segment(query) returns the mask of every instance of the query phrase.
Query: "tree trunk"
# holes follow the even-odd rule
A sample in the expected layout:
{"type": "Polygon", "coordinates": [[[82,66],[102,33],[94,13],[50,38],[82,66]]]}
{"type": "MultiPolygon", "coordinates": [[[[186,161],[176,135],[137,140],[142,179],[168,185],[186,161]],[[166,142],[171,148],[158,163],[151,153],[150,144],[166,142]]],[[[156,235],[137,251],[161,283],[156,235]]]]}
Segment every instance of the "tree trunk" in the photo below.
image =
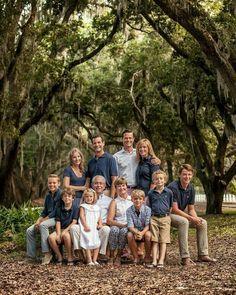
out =
{"type": "Polygon", "coordinates": [[[211,178],[206,179],[201,179],[202,184],[204,188],[204,190],[206,194],[207,205],[206,208],[206,214],[222,214],[222,209],[223,199],[225,191],[225,187],[220,184],[220,181],[218,177],[214,177],[213,181],[211,178]]]}
{"type": "Polygon", "coordinates": [[[13,203],[17,205],[19,203],[17,199],[17,197],[15,193],[15,188],[13,178],[13,170],[15,166],[16,163],[19,144],[19,140],[17,139],[8,140],[10,139],[3,141],[2,142],[2,151],[1,149],[2,156],[0,168],[0,188],[1,186],[0,195],[0,205],[4,205],[4,206],[8,207],[13,203]]]}

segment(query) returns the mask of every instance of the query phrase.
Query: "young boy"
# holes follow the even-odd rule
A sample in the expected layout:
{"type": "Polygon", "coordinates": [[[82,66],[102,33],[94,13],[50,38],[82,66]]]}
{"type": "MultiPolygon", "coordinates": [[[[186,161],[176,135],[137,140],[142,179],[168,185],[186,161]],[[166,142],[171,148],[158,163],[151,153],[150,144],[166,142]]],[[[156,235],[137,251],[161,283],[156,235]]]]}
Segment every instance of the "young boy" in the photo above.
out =
{"type": "Polygon", "coordinates": [[[57,263],[62,265],[63,255],[59,248],[59,244],[64,244],[67,254],[67,265],[73,265],[72,242],[70,233],[70,229],[72,225],[77,223],[79,215],[79,209],[75,202],[73,206],[73,201],[75,196],[75,192],[72,188],[68,188],[63,191],[62,196],[62,206],[57,208],[56,213],[56,231],[49,235],[49,243],[52,249],[55,253],[57,257],[57,263]]]}
{"type": "Polygon", "coordinates": [[[26,232],[27,250],[27,254],[30,258],[35,259],[36,257],[36,246],[35,233],[39,232],[41,236],[41,247],[43,255],[42,261],[42,265],[49,264],[52,258],[52,254],[51,254],[48,242],[49,228],[54,227],[55,225],[55,221],[56,207],[61,206],[61,189],[59,188],[60,184],[60,180],[58,176],[54,174],[50,174],[48,177],[48,189],[49,191],[45,197],[44,208],[42,212],[40,217],[37,219],[36,223],[29,227],[26,232]]]}
{"type": "Polygon", "coordinates": [[[148,265],[150,267],[154,267],[156,266],[160,268],[164,268],[164,262],[166,251],[167,243],[170,243],[170,228],[171,220],[169,215],[172,207],[173,199],[173,194],[171,190],[165,187],[167,180],[167,176],[164,171],[158,170],[153,173],[152,178],[153,183],[155,186],[155,188],[149,191],[147,201],[151,209],[151,218],[150,227],[152,235],[152,241],[153,243],[152,248],[152,252],[153,260],[152,264],[148,265]],[[159,247],[159,257],[157,260],[158,252],[159,247]]]}
{"type": "Polygon", "coordinates": [[[143,243],[144,241],[145,247],[145,258],[144,262],[150,262],[151,246],[151,233],[149,230],[149,226],[151,214],[151,209],[144,204],[145,198],[144,191],[136,189],[132,191],[131,197],[133,205],[127,209],[126,213],[127,219],[127,226],[129,231],[127,235],[128,245],[134,258],[134,263],[136,264],[140,262],[138,252],[138,244],[143,243]]]}

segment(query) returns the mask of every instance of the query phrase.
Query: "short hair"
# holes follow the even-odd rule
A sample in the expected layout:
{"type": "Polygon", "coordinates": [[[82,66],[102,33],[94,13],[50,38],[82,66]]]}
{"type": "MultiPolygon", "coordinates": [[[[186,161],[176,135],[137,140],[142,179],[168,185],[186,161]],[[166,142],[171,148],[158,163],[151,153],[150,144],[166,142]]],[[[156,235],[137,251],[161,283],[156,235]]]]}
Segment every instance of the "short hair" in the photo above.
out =
{"type": "Polygon", "coordinates": [[[151,143],[148,139],[144,138],[144,139],[139,140],[136,146],[136,148],[137,160],[140,161],[141,159],[140,153],[139,152],[139,148],[142,144],[146,144],[148,148],[148,154],[151,156],[156,158],[156,155],[155,154],[151,143]]]}
{"type": "Polygon", "coordinates": [[[164,176],[166,183],[168,181],[168,177],[166,173],[162,170],[156,170],[158,171],[154,171],[152,175],[152,182],[154,179],[154,177],[160,174],[162,174],[164,176]]]}
{"type": "Polygon", "coordinates": [[[97,138],[101,138],[102,142],[104,142],[104,139],[102,135],[100,134],[96,134],[94,135],[93,135],[91,139],[91,140],[93,144],[93,140],[97,138]]]}
{"type": "Polygon", "coordinates": [[[64,195],[67,194],[72,195],[73,199],[75,196],[75,190],[71,188],[66,188],[64,189],[63,190],[61,195],[62,199],[64,195]]]}
{"type": "Polygon", "coordinates": [[[145,194],[143,190],[138,189],[134,189],[131,194],[131,198],[136,197],[143,197],[141,198],[145,199],[145,194]]]}
{"type": "Polygon", "coordinates": [[[104,176],[100,175],[95,175],[92,179],[92,183],[93,185],[96,181],[98,177],[101,178],[105,185],[106,185],[106,180],[104,176]]]}
{"type": "Polygon", "coordinates": [[[179,172],[178,170],[179,174],[180,175],[184,169],[193,173],[194,172],[193,167],[189,164],[185,164],[187,163],[183,164],[179,167],[179,172]]]}
{"type": "Polygon", "coordinates": [[[129,130],[130,129],[126,129],[122,132],[122,136],[123,138],[124,134],[128,133],[132,133],[134,135],[133,131],[129,130]]]}
{"type": "Polygon", "coordinates": [[[84,190],[81,200],[81,204],[84,203],[85,203],[85,197],[87,193],[91,193],[93,196],[93,203],[91,204],[95,204],[97,200],[97,195],[95,191],[91,188],[88,188],[84,190]]]}
{"type": "Polygon", "coordinates": [[[73,155],[75,154],[73,153],[77,153],[79,154],[81,158],[81,163],[80,161],[79,167],[82,173],[83,171],[84,173],[84,157],[81,151],[77,148],[72,148],[69,153],[69,157],[70,165],[72,165],[73,164],[72,159],[73,155]]]}
{"type": "Polygon", "coordinates": [[[120,177],[116,178],[116,179],[114,183],[114,185],[115,187],[121,184],[125,184],[127,187],[127,183],[128,184],[126,179],[123,177],[120,177]]]}
{"type": "Polygon", "coordinates": [[[51,178],[57,178],[58,182],[60,182],[60,177],[56,174],[50,174],[48,175],[48,179],[51,178]]]}

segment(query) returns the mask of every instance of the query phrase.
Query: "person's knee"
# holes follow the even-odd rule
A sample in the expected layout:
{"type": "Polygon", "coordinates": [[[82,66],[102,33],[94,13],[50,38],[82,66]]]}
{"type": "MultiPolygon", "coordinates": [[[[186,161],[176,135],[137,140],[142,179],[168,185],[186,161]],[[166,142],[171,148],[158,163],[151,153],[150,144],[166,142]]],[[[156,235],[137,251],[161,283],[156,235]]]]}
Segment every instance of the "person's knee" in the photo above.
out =
{"type": "Polygon", "coordinates": [[[149,231],[145,233],[144,237],[146,241],[151,241],[152,235],[150,231],[149,231]]]}
{"type": "Polygon", "coordinates": [[[109,226],[104,226],[101,228],[101,232],[106,236],[109,236],[111,230],[109,226]]]}
{"type": "Polygon", "coordinates": [[[128,232],[127,235],[127,237],[128,241],[132,241],[134,238],[134,236],[132,232],[128,232]]]}
{"type": "Polygon", "coordinates": [[[204,219],[202,219],[202,222],[200,226],[202,228],[206,228],[207,230],[207,221],[204,219]]]}

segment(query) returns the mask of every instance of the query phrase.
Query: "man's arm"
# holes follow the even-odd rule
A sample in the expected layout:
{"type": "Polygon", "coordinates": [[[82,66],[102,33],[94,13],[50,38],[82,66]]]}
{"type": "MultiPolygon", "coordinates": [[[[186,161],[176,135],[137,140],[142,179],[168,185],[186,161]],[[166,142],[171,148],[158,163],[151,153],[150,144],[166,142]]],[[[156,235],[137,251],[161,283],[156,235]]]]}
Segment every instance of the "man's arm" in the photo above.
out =
{"type": "Polygon", "coordinates": [[[202,223],[202,219],[198,217],[196,212],[195,209],[194,205],[188,205],[188,213],[185,212],[178,208],[178,204],[177,202],[173,202],[173,205],[171,213],[174,214],[179,215],[188,219],[190,223],[191,222],[195,224],[196,225],[201,225],[202,223]]]}
{"type": "Polygon", "coordinates": [[[117,178],[117,176],[111,176],[111,180],[112,182],[111,186],[110,197],[112,197],[114,199],[116,191],[114,184],[114,183],[117,178]]]}

